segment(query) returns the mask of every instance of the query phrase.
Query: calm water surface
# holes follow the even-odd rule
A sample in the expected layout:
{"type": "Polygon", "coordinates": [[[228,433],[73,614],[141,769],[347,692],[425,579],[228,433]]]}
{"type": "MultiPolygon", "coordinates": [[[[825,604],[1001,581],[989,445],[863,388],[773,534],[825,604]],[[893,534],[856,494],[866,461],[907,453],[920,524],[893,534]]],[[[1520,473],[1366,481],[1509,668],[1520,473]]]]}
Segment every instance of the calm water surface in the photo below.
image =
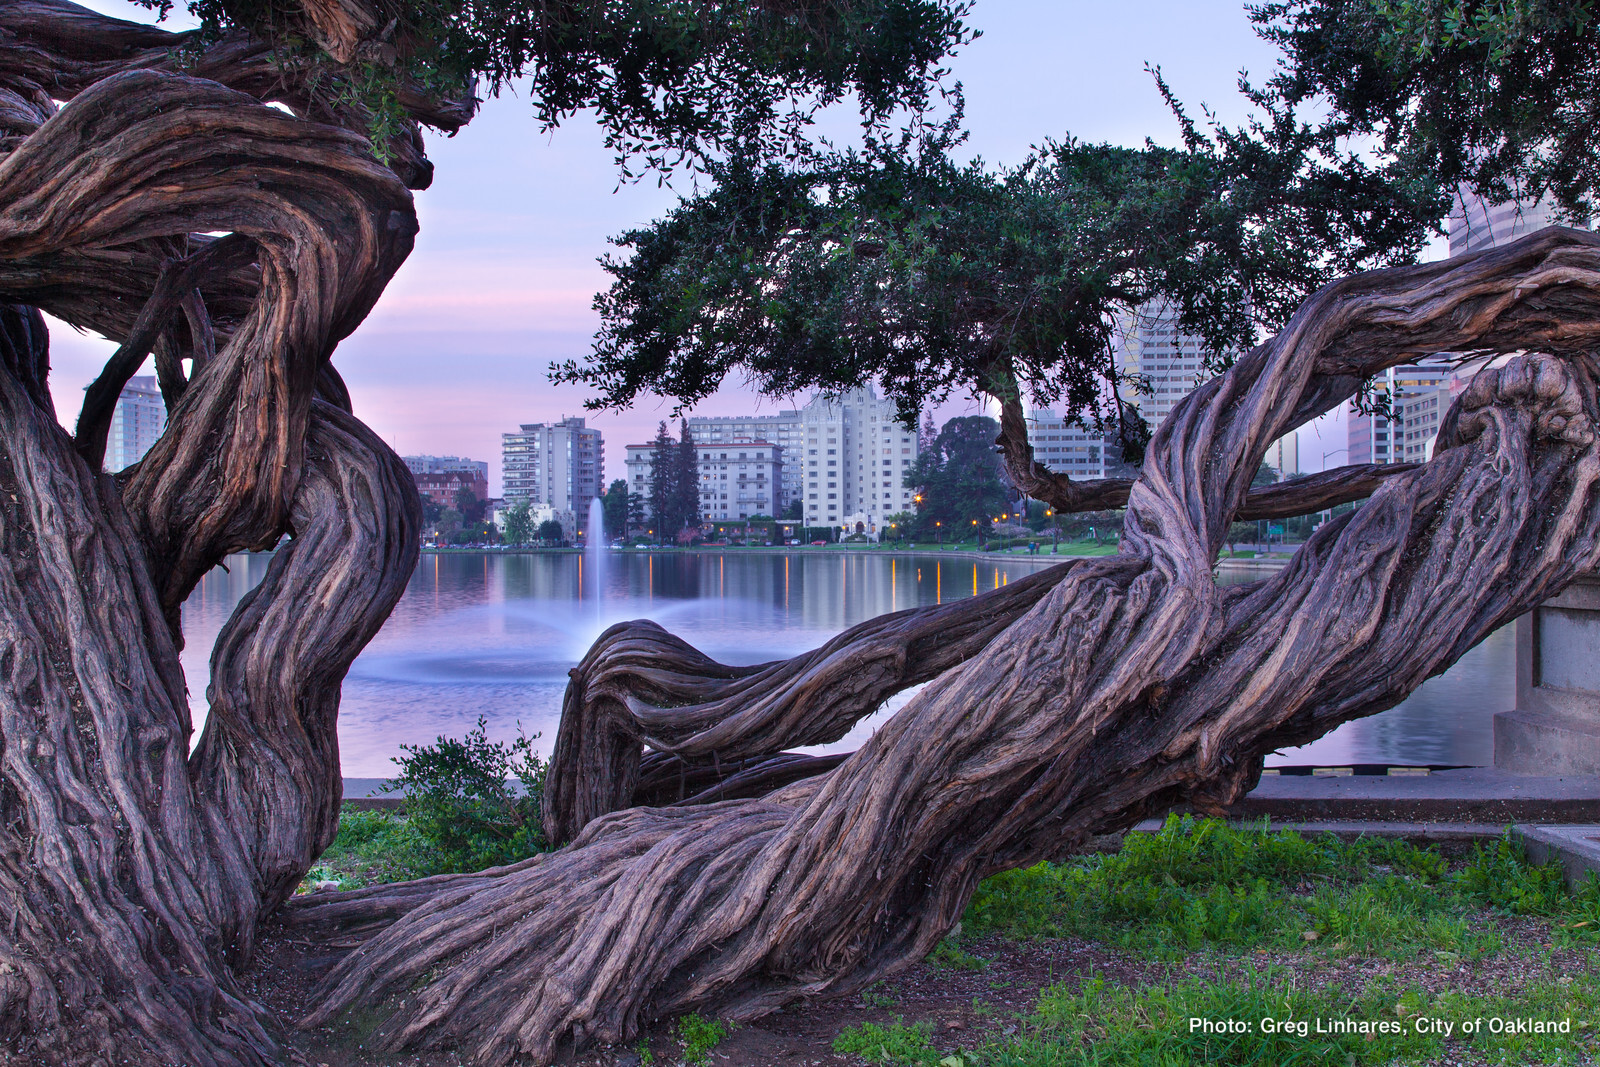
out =
{"type": "MultiPolygon", "coordinates": [[[[391,773],[401,746],[467,732],[482,715],[493,738],[540,733],[544,751],[553,741],[568,672],[602,630],[618,620],[650,617],[724,663],[758,663],[812,649],[843,629],[881,613],[957,599],[1016,580],[1038,568],[1030,560],[954,560],[925,556],[705,552],[681,554],[611,554],[599,568],[575,555],[426,554],[391,618],[353,666],[344,684],[340,718],[342,761],[346,776],[377,777],[391,773]]],[[[1514,705],[1514,643],[1510,627],[1496,633],[1394,710],[1346,726],[1311,745],[1268,759],[1271,764],[1376,762],[1485,765],[1492,759],[1491,715],[1514,705]]],[[[205,578],[184,607],[185,668],[197,725],[203,721],[210,646],[238,600],[265,576],[269,554],[237,555],[205,578]]],[[[851,750],[911,695],[907,692],[827,750],[851,750]]]]}

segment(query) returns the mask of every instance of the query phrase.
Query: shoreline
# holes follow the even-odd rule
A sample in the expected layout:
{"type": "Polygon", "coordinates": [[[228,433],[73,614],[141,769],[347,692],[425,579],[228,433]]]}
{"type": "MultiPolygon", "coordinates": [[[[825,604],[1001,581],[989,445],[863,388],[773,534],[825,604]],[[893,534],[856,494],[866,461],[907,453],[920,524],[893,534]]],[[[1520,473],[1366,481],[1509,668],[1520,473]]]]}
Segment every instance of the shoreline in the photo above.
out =
{"type": "MultiPolygon", "coordinates": [[[[828,546],[742,546],[728,545],[695,547],[659,546],[607,550],[614,556],[663,554],[684,555],[769,554],[854,555],[920,557],[959,560],[1020,562],[1038,565],[1046,565],[1078,559],[1104,558],[1116,553],[1052,553],[1045,551],[1035,554],[1007,551],[990,552],[967,549],[939,549],[931,547],[899,548],[828,546]]],[[[583,555],[585,550],[580,548],[445,548],[423,547],[422,555],[583,555]]],[[[1287,564],[1289,558],[1222,558],[1215,564],[1218,569],[1246,571],[1277,571],[1287,564]]]]}

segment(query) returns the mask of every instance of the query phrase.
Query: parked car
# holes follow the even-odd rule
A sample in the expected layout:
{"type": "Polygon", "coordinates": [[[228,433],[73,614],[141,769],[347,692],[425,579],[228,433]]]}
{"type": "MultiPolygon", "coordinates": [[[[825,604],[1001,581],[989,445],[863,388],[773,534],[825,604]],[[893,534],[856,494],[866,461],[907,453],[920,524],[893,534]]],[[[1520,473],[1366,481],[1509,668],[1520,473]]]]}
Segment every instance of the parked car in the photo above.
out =
{"type": "Polygon", "coordinates": [[[828,542],[824,540],[817,540],[810,543],[815,546],[825,546],[828,542]]]}

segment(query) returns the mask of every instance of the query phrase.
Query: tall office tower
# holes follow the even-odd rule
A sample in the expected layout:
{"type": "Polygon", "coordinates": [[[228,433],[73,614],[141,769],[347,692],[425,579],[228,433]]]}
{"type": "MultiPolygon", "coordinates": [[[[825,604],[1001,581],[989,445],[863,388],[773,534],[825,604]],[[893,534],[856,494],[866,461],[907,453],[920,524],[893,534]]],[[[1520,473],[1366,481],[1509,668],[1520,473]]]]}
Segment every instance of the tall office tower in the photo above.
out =
{"type": "Polygon", "coordinates": [[[163,431],[166,420],[166,410],[155,376],[137,376],[131,378],[122,390],[112,415],[105,457],[106,469],[113,472],[122,470],[136,462],[151,448],[163,431]]]}
{"type": "Polygon", "coordinates": [[[476,480],[488,481],[488,461],[480,461],[454,456],[419,455],[401,457],[413,474],[441,474],[463,472],[477,475],[476,480]]]}
{"type": "Polygon", "coordinates": [[[1194,389],[1202,379],[1206,352],[1198,336],[1179,331],[1177,310],[1164,300],[1155,300],[1144,305],[1118,322],[1114,335],[1115,360],[1119,369],[1140,375],[1147,380],[1151,388],[1150,395],[1129,393],[1125,398],[1136,404],[1153,431],[1163,423],[1175,404],[1194,389]]]}
{"type": "MultiPolygon", "coordinates": [[[[1381,418],[1352,413],[1350,417],[1350,463],[1424,462],[1431,458],[1442,416],[1476,370],[1417,366],[1391,368],[1381,384],[1388,387],[1398,419],[1396,426],[1381,418]]],[[[1450,257],[1503,245],[1560,221],[1548,202],[1491,204],[1462,186],[1448,221],[1450,257]]]]}
{"type": "Polygon", "coordinates": [[[771,415],[708,416],[692,416],[687,420],[695,443],[715,445],[756,442],[765,442],[778,447],[785,461],[782,471],[782,484],[772,505],[774,518],[794,500],[802,499],[802,468],[792,459],[801,455],[803,432],[801,414],[798,410],[781,410],[771,415]]]}
{"type": "MultiPolygon", "coordinates": [[[[1400,462],[1420,462],[1418,456],[1424,451],[1431,455],[1431,439],[1416,438],[1417,428],[1407,425],[1411,415],[1428,409],[1417,405],[1440,394],[1449,397],[1454,376],[1452,367],[1423,365],[1392,367],[1377,380],[1378,392],[1388,392],[1391,410],[1399,417],[1394,421],[1378,414],[1363,414],[1351,409],[1347,418],[1348,438],[1348,463],[1353,464],[1386,464],[1400,462]]],[[[1438,407],[1433,416],[1432,433],[1436,436],[1439,416],[1443,409],[1438,407]]]]}
{"type": "Polygon", "coordinates": [[[917,456],[916,433],[897,422],[893,403],[879,398],[870,386],[862,386],[831,402],[819,396],[801,410],[805,452],[786,458],[797,467],[803,465],[804,482],[803,521],[810,526],[849,526],[864,534],[882,531],[888,515],[912,509],[912,491],[904,486],[904,478],[917,456]]]}
{"type": "Polygon", "coordinates": [[[1029,442],[1034,450],[1034,459],[1054,472],[1080,479],[1099,479],[1107,476],[1106,446],[1100,433],[1089,431],[1064,419],[1051,408],[1036,409],[1027,421],[1029,442]]]}
{"type": "Polygon", "coordinates": [[[587,428],[583,418],[567,417],[553,423],[522,424],[518,432],[502,434],[503,496],[508,504],[528,503],[583,515],[591,499],[601,494],[605,446],[599,429],[587,428]]]}
{"type": "Polygon", "coordinates": [[[1500,245],[1559,222],[1551,205],[1543,200],[1532,204],[1516,201],[1492,205],[1462,185],[1447,221],[1450,257],[1500,245]]]}

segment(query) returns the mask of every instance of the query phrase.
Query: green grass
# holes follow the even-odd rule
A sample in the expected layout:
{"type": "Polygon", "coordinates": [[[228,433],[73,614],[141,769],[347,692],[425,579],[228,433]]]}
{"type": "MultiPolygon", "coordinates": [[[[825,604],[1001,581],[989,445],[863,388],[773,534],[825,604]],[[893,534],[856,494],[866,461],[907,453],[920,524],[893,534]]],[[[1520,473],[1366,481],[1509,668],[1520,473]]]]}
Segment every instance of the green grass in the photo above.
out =
{"type": "Polygon", "coordinates": [[[930,1023],[863,1024],[846,1028],[834,1041],[833,1051],[860,1056],[868,1062],[932,1067],[957,1060],[966,1067],[1178,1067],[1195,1063],[1237,1067],[1414,1062],[1441,1058],[1450,1043],[1467,1045],[1490,1063],[1582,1064],[1591,1062],[1600,990],[1592,976],[1511,996],[1475,997],[1449,993],[1436,997],[1375,981],[1356,996],[1297,988],[1292,980],[1269,969],[1219,983],[1196,978],[1133,989],[1093,978],[1076,985],[1060,984],[1042,992],[1033,1011],[1017,1019],[1015,1033],[950,1052],[935,1047],[930,1023]],[[1570,1026],[1567,1033],[1526,1034],[1494,1033],[1495,1020],[1540,1019],[1570,1026]]]}
{"type": "Polygon", "coordinates": [[[1562,988],[1559,1003],[1552,988],[1511,997],[1474,997],[1452,994],[1431,998],[1419,991],[1374,982],[1354,997],[1329,990],[1308,991],[1268,969],[1221,983],[1196,978],[1132,990],[1094,978],[1074,988],[1061,984],[1045,991],[1015,1036],[981,1045],[964,1058],[985,1067],[1074,1067],[1081,1065],[1264,1065],[1377,1064],[1431,1060],[1443,1056],[1448,1045],[1435,1020],[1452,1025],[1452,1038],[1471,1047],[1491,1063],[1587,1063],[1593,1031],[1582,1027],[1600,1005],[1600,990],[1591,978],[1562,988]],[[1509,1018],[1566,1020],[1570,1033],[1512,1035],[1492,1033],[1492,1020],[1509,1018]],[[1483,1021],[1472,1035],[1462,1035],[1461,1027],[1483,1021]]]}
{"type": "Polygon", "coordinates": [[[870,1022],[847,1028],[838,1035],[832,1046],[834,1053],[855,1054],[873,1063],[927,1065],[935,1067],[942,1056],[932,1045],[932,1024],[924,1022],[908,1027],[901,1021],[883,1027],[870,1022]]]}
{"type": "Polygon", "coordinates": [[[1218,821],[1174,817],[1156,834],[1130,834],[1119,853],[1007,872],[982,883],[962,921],[967,935],[995,933],[1012,938],[1078,936],[1169,959],[1207,948],[1341,952],[1404,959],[1427,951],[1447,951],[1475,960],[1499,949],[1497,931],[1472,919],[1484,907],[1508,914],[1568,917],[1567,936],[1579,940],[1596,937],[1600,921],[1579,927],[1585,916],[1600,920],[1600,889],[1574,895],[1566,890],[1558,865],[1532,866],[1508,838],[1480,847],[1453,868],[1437,850],[1377,837],[1344,842],[1330,835],[1308,838],[1291,831],[1232,827],[1218,821]]]}
{"type": "Polygon", "coordinates": [[[346,806],[341,810],[338,831],[335,839],[303,881],[301,891],[308,891],[321,881],[335,881],[340,889],[354,889],[369,885],[420,877],[435,873],[435,864],[429,844],[413,830],[402,815],[392,810],[359,810],[346,806]]]}
{"type": "Polygon", "coordinates": [[[1134,953],[1199,965],[1199,972],[1163,971],[1163,980],[1125,987],[1093,974],[1043,990],[1034,1007],[969,1049],[939,1049],[929,1023],[852,1026],[841,1032],[833,1048],[881,1064],[976,1067],[1173,1067],[1192,1064],[1259,1065],[1426,1063],[1464,1054],[1489,1063],[1581,1064],[1594,1062],[1600,1006],[1600,968],[1564,974],[1539,956],[1545,946],[1512,948],[1530,982],[1489,995],[1452,991],[1433,993],[1383,966],[1360,986],[1311,980],[1332,959],[1356,955],[1454,968],[1507,951],[1490,916],[1525,917],[1547,924],[1551,947],[1592,946],[1600,939],[1600,879],[1569,891],[1557,865],[1532,865],[1510,836],[1477,847],[1453,862],[1434,849],[1376,837],[1353,841],[1173,816],[1156,834],[1129,834],[1120,851],[1004,873],[983,882],[963,917],[960,935],[942,941],[928,961],[944,968],[978,960],[962,945],[983,936],[1017,939],[1077,936],[1134,953]],[[1496,1020],[1567,1021],[1568,1033],[1495,1032],[1496,1020]]]}

